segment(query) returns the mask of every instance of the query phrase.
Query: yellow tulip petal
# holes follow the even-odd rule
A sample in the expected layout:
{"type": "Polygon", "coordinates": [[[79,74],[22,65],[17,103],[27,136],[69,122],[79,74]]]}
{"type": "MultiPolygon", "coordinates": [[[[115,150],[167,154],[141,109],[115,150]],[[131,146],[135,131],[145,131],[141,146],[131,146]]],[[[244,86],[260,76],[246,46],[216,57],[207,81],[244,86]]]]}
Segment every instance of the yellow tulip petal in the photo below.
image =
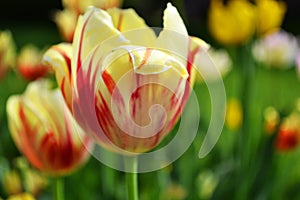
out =
{"type": "Polygon", "coordinates": [[[114,8],[106,10],[108,11],[106,12],[111,16],[114,27],[121,32],[123,32],[134,29],[143,28],[147,26],[145,23],[144,19],[143,19],[137,15],[137,13],[132,9],[125,9],[114,8]]]}
{"type": "Polygon", "coordinates": [[[111,15],[114,26],[117,29],[123,34],[125,38],[131,41],[131,43],[136,45],[153,46],[155,43],[156,37],[154,31],[146,25],[145,21],[140,17],[138,15],[133,9],[127,9],[111,8],[113,9],[108,9],[107,12],[111,15]]]}
{"type": "Polygon", "coordinates": [[[186,28],[182,19],[178,12],[178,11],[170,2],[169,4],[168,2],[167,7],[164,12],[164,18],[163,16],[164,24],[164,29],[171,30],[179,33],[183,35],[188,35],[186,28]]]}
{"type": "Polygon", "coordinates": [[[159,34],[158,38],[156,42],[156,46],[163,49],[168,51],[173,54],[181,57],[185,60],[187,58],[188,50],[188,40],[189,40],[187,31],[185,27],[184,23],[177,10],[171,3],[168,3],[166,8],[164,12],[164,18],[163,16],[164,23],[164,27],[160,34],[159,34]]]}

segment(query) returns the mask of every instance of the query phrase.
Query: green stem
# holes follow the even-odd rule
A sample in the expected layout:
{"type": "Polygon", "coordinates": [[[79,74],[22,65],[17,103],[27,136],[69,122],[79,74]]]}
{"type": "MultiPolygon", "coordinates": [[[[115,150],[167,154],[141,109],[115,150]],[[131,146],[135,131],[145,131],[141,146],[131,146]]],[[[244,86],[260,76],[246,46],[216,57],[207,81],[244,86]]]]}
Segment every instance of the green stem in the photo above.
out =
{"type": "Polygon", "coordinates": [[[55,181],[55,192],[54,190],[55,196],[55,200],[64,200],[64,186],[63,179],[61,178],[56,178],[55,181]]]}
{"type": "Polygon", "coordinates": [[[137,170],[137,158],[135,157],[131,157],[133,158],[126,158],[125,163],[127,171],[131,171],[130,172],[126,172],[126,176],[127,192],[127,199],[130,200],[138,200],[138,184],[137,177],[138,179],[137,170]]]}

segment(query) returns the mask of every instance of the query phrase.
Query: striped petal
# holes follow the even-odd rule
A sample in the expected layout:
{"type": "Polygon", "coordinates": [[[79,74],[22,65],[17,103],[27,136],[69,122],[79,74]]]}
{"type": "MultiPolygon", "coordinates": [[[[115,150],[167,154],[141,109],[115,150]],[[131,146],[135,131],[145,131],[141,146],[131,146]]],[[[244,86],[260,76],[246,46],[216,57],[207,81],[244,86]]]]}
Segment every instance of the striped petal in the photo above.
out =
{"type": "MultiPolygon", "coordinates": [[[[109,51],[115,47],[127,42],[122,36],[118,30],[114,28],[113,24],[112,19],[108,13],[100,9],[97,9],[91,6],[84,15],[79,17],[75,32],[73,43],[72,68],[72,76],[76,82],[76,72],[83,66],[83,62],[95,47],[102,43],[106,41],[102,46],[102,51],[109,51]]],[[[82,69],[85,71],[88,69],[84,68],[82,69]]]]}
{"type": "Polygon", "coordinates": [[[33,166],[44,172],[55,175],[63,175],[72,171],[85,162],[89,155],[86,146],[91,147],[91,140],[85,135],[80,127],[76,123],[66,105],[61,94],[58,90],[50,91],[48,82],[40,80],[29,84],[23,96],[14,96],[10,97],[7,104],[7,108],[9,127],[13,138],[20,151],[26,156],[33,166]]]}
{"type": "Polygon", "coordinates": [[[54,69],[56,77],[57,82],[61,90],[63,96],[70,110],[72,110],[72,85],[73,83],[71,73],[72,75],[71,63],[72,49],[72,45],[67,43],[63,43],[53,46],[44,54],[43,58],[43,62],[54,69]]]}
{"type": "Polygon", "coordinates": [[[146,48],[138,48],[136,49],[132,48],[120,48],[107,57],[103,63],[105,67],[96,94],[96,109],[98,120],[103,132],[108,138],[114,144],[123,149],[136,152],[143,152],[151,149],[159,143],[163,137],[167,134],[177,121],[181,111],[181,105],[188,75],[184,65],[165,52],[157,50],[150,50],[146,48]],[[146,112],[150,115],[145,117],[146,112]]]}

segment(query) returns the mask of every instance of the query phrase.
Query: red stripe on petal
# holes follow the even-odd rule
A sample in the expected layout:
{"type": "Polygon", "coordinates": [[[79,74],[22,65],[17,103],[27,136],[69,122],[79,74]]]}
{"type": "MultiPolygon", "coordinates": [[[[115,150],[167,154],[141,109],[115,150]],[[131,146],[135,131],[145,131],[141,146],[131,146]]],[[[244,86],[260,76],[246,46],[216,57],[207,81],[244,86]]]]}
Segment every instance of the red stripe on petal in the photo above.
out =
{"type": "Polygon", "coordinates": [[[62,94],[65,100],[67,99],[65,91],[65,87],[64,89],[65,85],[65,77],[63,77],[62,80],[60,87],[62,94]]]}
{"type": "Polygon", "coordinates": [[[78,49],[77,62],[77,73],[78,71],[81,67],[82,63],[81,57],[83,42],[84,35],[86,27],[90,19],[94,13],[94,11],[92,11],[90,15],[87,18],[83,25],[80,36],[79,45],[78,47],[79,51],[78,49]]]}
{"type": "Polygon", "coordinates": [[[146,64],[151,54],[153,49],[151,48],[147,48],[145,52],[144,58],[140,65],[139,65],[137,69],[139,69],[146,64]]]}
{"type": "MultiPolygon", "coordinates": [[[[63,166],[71,166],[75,158],[75,160],[77,159],[72,156],[74,156],[73,154],[75,150],[73,143],[72,137],[73,131],[71,127],[73,126],[66,115],[67,114],[63,114],[65,115],[64,119],[66,123],[65,131],[66,133],[66,140],[64,145],[63,152],[62,156],[63,166]]],[[[75,128],[74,131],[76,131],[75,128]]],[[[77,134],[76,132],[75,134],[77,134]]]]}
{"type": "Polygon", "coordinates": [[[99,124],[102,129],[104,133],[110,141],[117,145],[121,144],[121,141],[119,136],[117,135],[120,133],[120,129],[119,128],[116,124],[114,120],[113,116],[109,107],[103,96],[99,90],[98,94],[100,99],[97,99],[98,103],[96,107],[96,111],[99,124]]]}
{"type": "Polygon", "coordinates": [[[105,70],[104,72],[103,70],[102,77],[104,82],[110,94],[112,94],[116,86],[115,82],[114,81],[108,72],[105,70]]]}
{"type": "MultiPolygon", "coordinates": [[[[191,38],[189,41],[188,49],[189,47],[188,57],[187,64],[187,68],[188,74],[191,74],[192,69],[194,60],[196,54],[196,52],[197,54],[200,49],[200,47],[198,46],[192,50],[190,50],[191,42],[191,38]]],[[[191,76],[189,76],[188,79],[189,82],[191,76]]]]}
{"type": "Polygon", "coordinates": [[[119,16],[117,28],[117,30],[121,31],[121,27],[123,19],[123,12],[121,12],[119,16]]]}
{"type": "Polygon", "coordinates": [[[20,149],[30,161],[32,165],[40,169],[44,165],[41,163],[41,159],[39,156],[38,149],[36,149],[36,141],[37,137],[36,135],[37,131],[37,127],[31,127],[25,115],[24,110],[24,109],[21,103],[20,102],[19,115],[20,119],[22,123],[22,127],[19,131],[18,129],[20,143],[19,144],[20,149]]]}
{"type": "Polygon", "coordinates": [[[120,107],[124,107],[125,105],[122,95],[120,91],[115,82],[109,73],[105,70],[104,70],[102,74],[102,77],[105,84],[110,94],[111,94],[113,99],[120,107]]]}

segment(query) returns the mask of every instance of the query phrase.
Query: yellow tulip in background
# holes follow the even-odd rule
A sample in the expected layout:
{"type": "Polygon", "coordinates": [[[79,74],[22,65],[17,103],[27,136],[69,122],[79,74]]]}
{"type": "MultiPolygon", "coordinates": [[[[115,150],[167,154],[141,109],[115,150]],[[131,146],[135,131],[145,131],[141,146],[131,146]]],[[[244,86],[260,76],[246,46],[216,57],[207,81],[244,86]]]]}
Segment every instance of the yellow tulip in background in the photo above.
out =
{"type": "Polygon", "coordinates": [[[209,29],[213,37],[219,42],[224,45],[238,45],[246,43],[253,35],[255,31],[256,21],[256,9],[253,4],[246,0],[229,0],[225,5],[222,0],[212,0],[210,6],[208,16],[208,21],[209,29]]]}
{"type": "Polygon", "coordinates": [[[241,126],[243,119],[243,109],[241,103],[238,99],[234,98],[228,100],[227,105],[226,114],[225,123],[228,128],[232,130],[238,130],[241,126]]]}
{"type": "Polygon", "coordinates": [[[22,77],[28,80],[35,80],[42,77],[46,76],[50,71],[51,69],[47,66],[42,64],[41,61],[42,56],[44,52],[35,46],[31,44],[27,44],[29,45],[26,45],[21,49],[19,54],[17,58],[17,67],[22,77]]]}
{"type": "Polygon", "coordinates": [[[54,20],[63,39],[68,42],[72,42],[74,35],[74,33],[79,15],[84,13],[90,5],[91,6],[92,6],[106,10],[107,9],[115,7],[120,7],[122,4],[122,0],[86,0],[82,1],[78,0],[62,0],[62,2],[64,9],[60,11],[56,11],[54,15],[54,20]]]}
{"type": "Polygon", "coordinates": [[[285,2],[281,1],[269,0],[256,0],[255,2],[257,9],[257,33],[260,35],[267,34],[274,31],[277,31],[280,27],[282,23],[286,10],[286,6],[285,2]]]}
{"type": "Polygon", "coordinates": [[[208,23],[209,29],[213,37],[219,42],[224,45],[239,45],[247,43],[253,36],[255,32],[259,35],[263,35],[271,32],[276,31],[280,28],[286,11],[286,5],[283,1],[267,0],[257,0],[253,3],[247,0],[230,0],[225,3],[221,0],[211,0],[208,16],[208,23]]]}
{"type": "Polygon", "coordinates": [[[77,12],[71,9],[65,9],[61,11],[57,11],[54,15],[53,19],[57,26],[61,36],[65,41],[70,42],[73,40],[74,32],[76,25],[78,16],[77,12]]]}
{"type": "Polygon", "coordinates": [[[0,78],[5,74],[8,69],[14,67],[16,62],[16,51],[15,46],[11,32],[7,30],[8,31],[0,31],[0,78]]]}

